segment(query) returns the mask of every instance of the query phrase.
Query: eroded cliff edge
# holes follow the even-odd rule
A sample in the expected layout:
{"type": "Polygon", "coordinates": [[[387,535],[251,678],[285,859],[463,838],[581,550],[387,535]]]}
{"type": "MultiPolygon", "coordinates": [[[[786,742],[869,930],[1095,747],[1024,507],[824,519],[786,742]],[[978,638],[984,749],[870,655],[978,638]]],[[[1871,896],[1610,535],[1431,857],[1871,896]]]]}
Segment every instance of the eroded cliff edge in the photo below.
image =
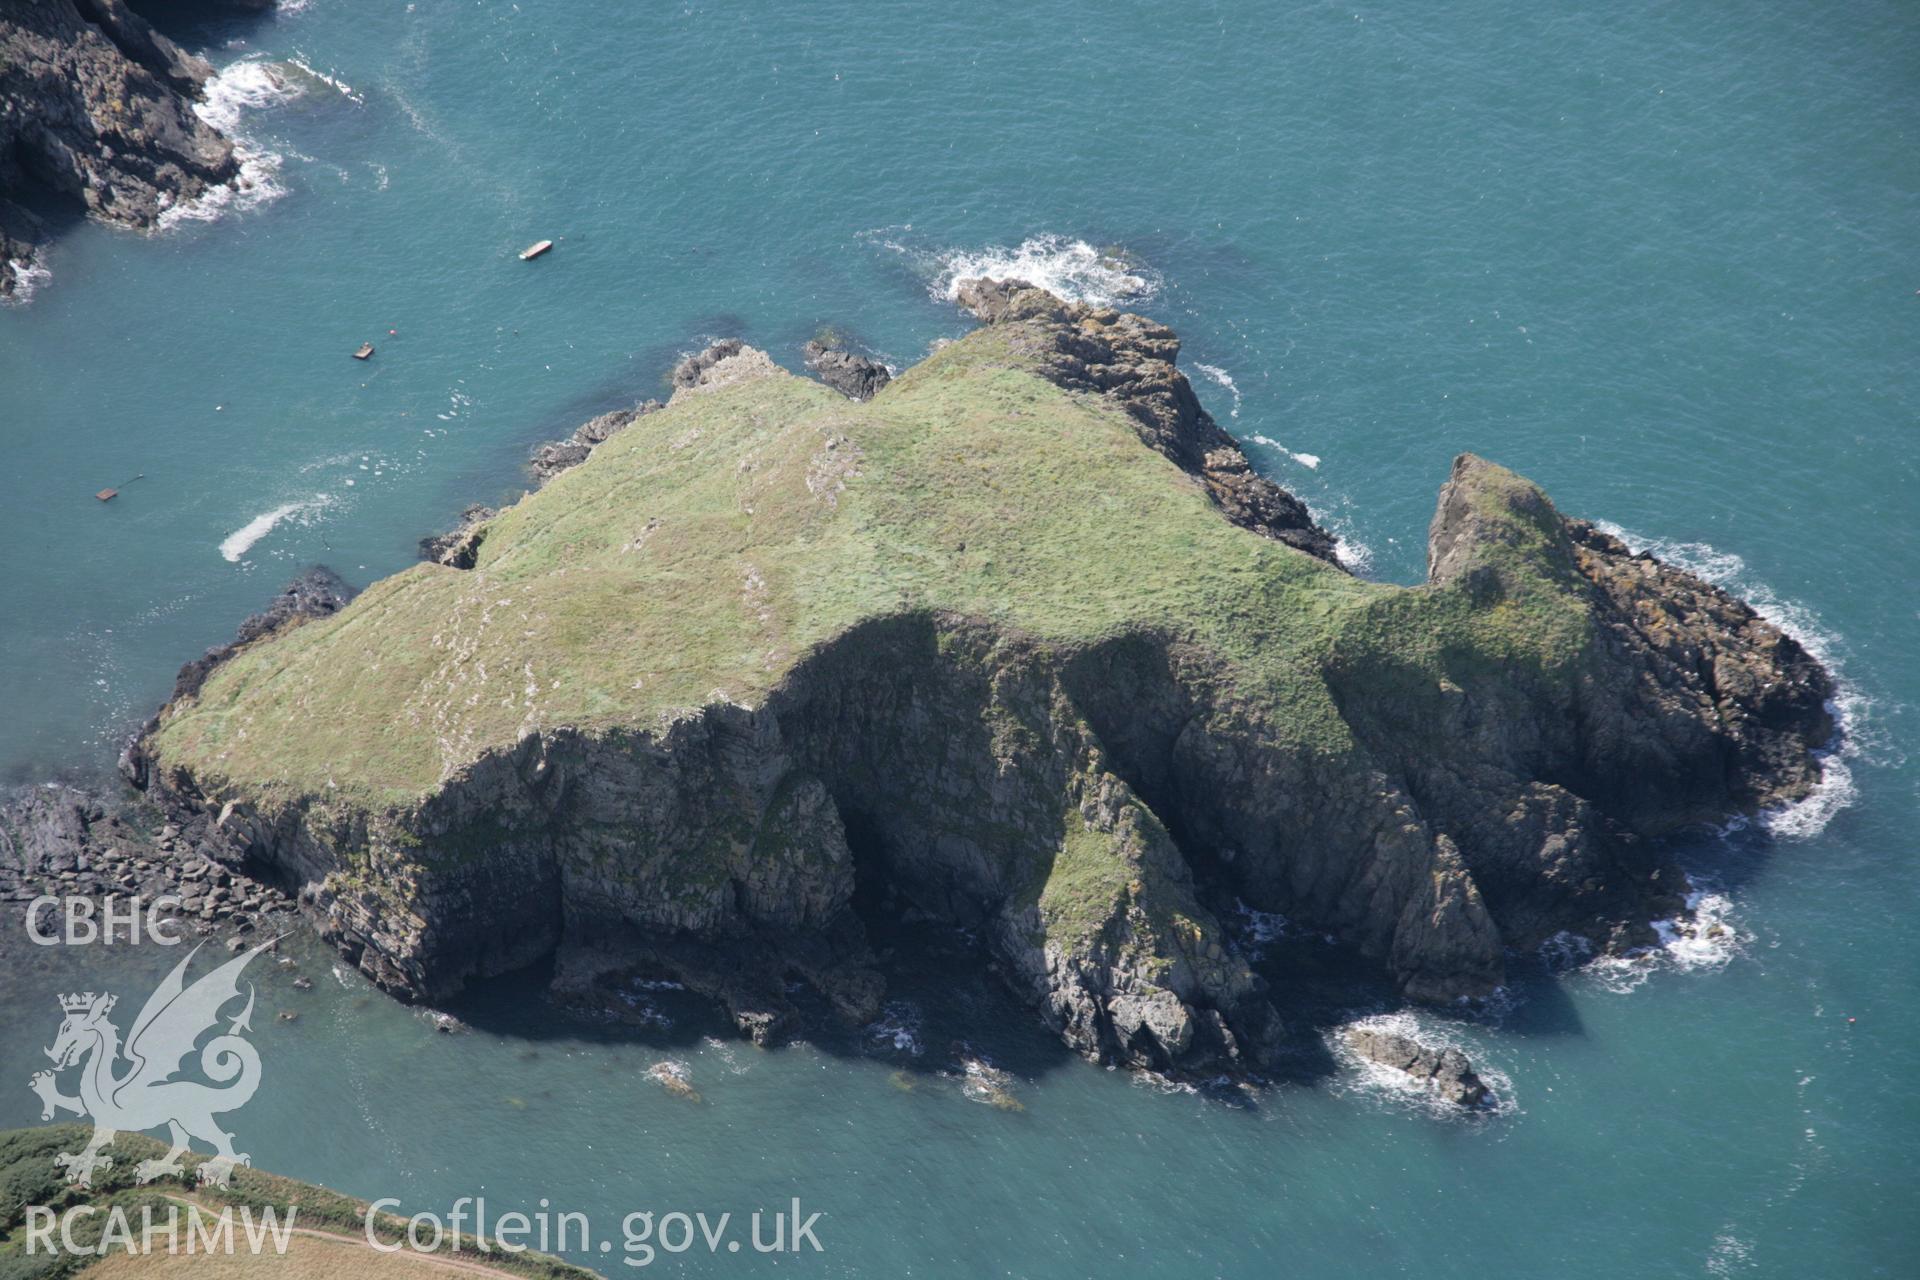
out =
{"type": "Polygon", "coordinates": [[[1506,953],[1568,931],[1615,950],[1650,940],[1649,921],[1681,911],[1682,874],[1658,851],[1662,834],[1807,794],[1832,727],[1829,677],[1799,646],[1735,599],[1559,513],[1534,485],[1472,455],[1457,459],[1432,524],[1429,582],[1414,589],[1360,581],[1330,562],[1330,544],[1295,498],[1255,475],[1176,370],[1177,338],[1142,318],[1073,305],[1015,283],[970,291],[985,324],[858,404],[733,343],[689,364],[668,407],[634,419],[532,495],[465,531],[457,564],[425,563],[372,586],[347,607],[247,642],[166,707],[131,761],[136,777],[228,853],[294,885],[342,950],[388,990],[425,999],[558,951],[558,982],[575,990],[663,969],[725,1000],[744,1029],[771,1038],[794,1018],[785,982],[804,977],[852,1018],[871,1017],[885,984],[865,939],[875,912],[973,928],[1011,982],[1068,1044],[1095,1059],[1162,1068],[1266,1061],[1282,1034],[1268,992],[1218,915],[1236,901],[1342,937],[1420,1000],[1485,994],[1502,980],[1506,953]]]}
{"type": "MultiPolygon", "coordinates": [[[[230,143],[192,111],[213,69],[153,28],[123,0],[0,0],[0,299],[15,293],[20,267],[30,264],[47,230],[34,205],[69,207],[113,224],[138,229],[153,228],[166,210],[202,197],[212,187],[240,180],[240,168],[230,143]]],[[[268,5],[250,2],[236,7],[263,9],[268,5]]]]}

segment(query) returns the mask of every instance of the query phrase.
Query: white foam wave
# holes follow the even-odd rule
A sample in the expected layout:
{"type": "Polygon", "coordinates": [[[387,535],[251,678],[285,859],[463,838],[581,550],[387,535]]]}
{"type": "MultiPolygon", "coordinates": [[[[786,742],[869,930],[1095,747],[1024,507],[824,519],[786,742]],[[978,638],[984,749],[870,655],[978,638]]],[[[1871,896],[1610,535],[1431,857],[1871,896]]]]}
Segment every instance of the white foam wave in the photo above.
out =
{"type": "Polygon", "coordinates": [[[285,194],[277,180],[284,158],[245,133],[241,127],[245,113],[273,107],[299,96],[301,87],[271,62],[247,58],[224,67],[206,84],[204,99],[194,104],[195,114],[232,141],[240,172],[232,184],[213,187],[196,199],[164,210],[157,221],[162,230],[190,221],[212,221],[228,211],[241,212],[264,205],[285,194]]]}
{"type": "Polygon", "coordinates": [[[1288,935],[1291,923],[1282,915],[1255,909],[1236,899],[1235,910],[1239,946],[1243,953],[1256,960],[1261,959],[1270,945],[1288,935]]]}
{"type": "Polygon", "coordinates": [[[638,989],[639,983],[617,992],[617,996],[625,1007],[627,1018],[642,1025],[663,1030],[673,1027],[673,1020],[650,999],[645,990],[638,989]]]}
{"type": "Polygon", "coordinates": [[[862,238],[905,257],[928,278],[928,293],[938,300],[956,301],[960,282],[981,277],[998,280],[1020,279],[1067,299],[1099,306],[1131,305],[1147,300],[1161,289],[1161,276],[1121,248],[1098,248],[1083,240],[1051,233],[1032,236],[1013,246],[994,245],[979,249],[924,249],[910,244],[912,226],[863,232],[862,238]]]}
{"type": "Polygon", "coordinates": [[[884,1006],[881,1017],[866,1027],[870,1040],[895,1050],[917,1056],[924,1052],[921,1036],[921,1020],[918,1010],[910,1003],[903,1001],[893,1001],[884,1006]]]}
{"type": "MultiPolygon", "coordinates": [[[[1781,598],[1768,584],[1752,576],[1742,558],[1702,542],[1679,542],[1641,536],[1609,523],[1596,521],[1596,527],[1626,544],[1631,550],[1647,552],[1741,598],[1819,661],[1834,676],[1836,692],[1829,708],[1839,727],[1839,740],[1832,749],[1820,753],[1821,779],[1811,794],[1798,801],[1762,812],[1756,820],[1761,828],[1776,838],[1803,839],[1818,835],[1840,811],[1854,804],[1858,792],[1847,760],[1859,756],[1868,739],[1872,700],[1846,676],[1843,666],[1845,641],[1805,605],[1781,598]]],[[[1729,825],[1728,832],[1746,827],[1747,821],[1739,818],[1729,825]]]]}
{"type": "Polygon", "coordinates": [[[283,521],[327,508],[334,501],[330,495],[321,493],[309,499],[287,503],[256,516],[239,529],[228,535],[219,545],[220,555],[230,562],[238,563],[249,550],[283,521]]]}
{"type": "Polygon", "coordinates": [[[1315,522],[1333,537],[1333,553],[1336,561],[1358,577],[1368,577],[1374,569],[1375,557],[1372,548],[1353,533],[1353,521],[1344,516],[1330,516],[1324,513],[1313,502],[1307,502],[1308,509],[1315,522]]]}
{"type": "Polygon", "coordinates": [[[1025,1110],[1014,1092],[1017,1082],[1012,1075],[983,1058],[969,1055],[962,1060],[961,1089],[963,1095],[969,1100],[1005,1110],[1025,1110]]]}
{"type": "Polygon", "coordinates": [[[1279,451],[1296,463],[1310,469],[1317,469],[1323,460],[1321,456],[1308,453],[1292,451],[1279,441],[1263,434],[1255,434],[1248,437],[1250,441],[1279,451]]]}
{"type": "Polygon", "coordinates": [[[1196,362],[1193,366],[1195,370],[1227,390],[1232,400],[1232,406],[1229,412],[1230,418],[1236,419],[1241,415],[1242,395],[1230,373],[1222,367],[1205,363],[1196,362]]]}
{"type": "Polygon", "coordinates": [[[351,85],[332,75],[318,70],[302,58],[295,57],[287,60],[288,65],[297,68],[309,76],[329,86],[351,101],[357,104],[364,104],[364,99],[351,85]]]}
{"type": "MultiPolygon", "coordinates": [[[[1620,995],[1635,990],[1661,969],[1680,971],[1723,969],[1742,953],[1754,938],[1738,921],[1732,899],[1710,886],[1700,885],[1685,897],[1689,914],[1652,922],[1659,940],[1655,946],[1638,948],[1621,955],[1601,955],[1585,962],[1582,971],[1604,989],[1620,995]]],[[[1551,963],[1561,959],[1579,960],[1592,949],[1584,939],[1551,939],[1543,950],[1551,963]]]]}
{"type": "Polygon", "coordinates": [[[194,110],[206,123],[230,136],[239,131],[245,113],[273,107],[297,98],[302,91],[299,83],[276,64],[259,58],[237,60],[221,70],[206,85],[204,99],[194,105],[194,110]]]}
{"type": "Polygon", "coordinates": [[[28,303],[39,288],[51,279],[51,272],[42,265],[22,259],[9,260],[15,276],[15,289],[11,297],[5,300],[8,305],[22,306],[28,303]]]}

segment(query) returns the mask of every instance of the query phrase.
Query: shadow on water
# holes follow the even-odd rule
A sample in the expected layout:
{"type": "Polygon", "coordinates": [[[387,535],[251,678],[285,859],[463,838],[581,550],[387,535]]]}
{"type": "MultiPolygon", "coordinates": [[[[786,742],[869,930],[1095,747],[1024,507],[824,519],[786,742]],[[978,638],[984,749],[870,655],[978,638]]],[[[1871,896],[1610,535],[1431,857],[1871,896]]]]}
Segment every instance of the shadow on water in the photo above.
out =
{"type": "MultiPolygon", "coordinates": [[[[908,1077],[955,1074],[972,1061],[1029,1081],[1086,1064],[1054,1036],[1003,980],[983,941],[963,929],[901,922],[869,901],[860,903],[871,944],[887,977],[887,998],[881,1017],[863,1027],[848,1026],[814,990],[796,982],[788,992],[803,1016],[800,1040],[833,1056],[882,1062],[908,1077]]],[[[1276,936],[1256,936],[1243,927],[1240,946],[1262,978],[1287,1030],[1281,1056],[1260,1074],[1265,1082],[1282,1087],[1322,1085],[1346,1069],[1328,1048],[1329,1035],[1356,1018],[1410,1008],[1377,964],[1324,936],[1288,925],[1276,936]]],[[[737,1040],[739,1035],[713,1001],[665,983],[628,994],[629,1014],[591,1016],[559,1005],[546,991],[550,968],[542,965],[483,985],[453,1007],[474,1026],[533,1042],[562,1036],[642,1043],[665,1051],[711,1038],[737,1040]]],[[[1423,1018],[1485,1027],[1504,1037],[1575,1038],[1587,1035],[1564,968],[1539,954],[1510,954],[1507,987],[1490,1004],[1422,1008],[1423,1018]]],[[[1719,891],[1740,891],[1761,873],[1775,842],[1763,830],[1750,828],[1723,835],[1706,831],[1674,843],[1675,857],[1719,891]]],[[[1223,1077],[1190,1080],[1204,1094],[1235,1106],[1258,1106],[1257,1098],[1223,1077]]]]}
{"type": "Polygon", "coordinates": [[[193,52],[204,49],[276,21],[278,16],[274,5],[250,7],[235,0],[129,0],[128,6],[157,30],[193,52]]]}
{"type": "MultiPolygon", "coordinates": [[[[887,978],[886,998],[879,1017],[864,1026],[849,1025],[814,989],[795,981],[787,992],[801,1015],[794,1041],[834,1057],[889,1068],[896,1087],[911,1091],[933,1081],[961,1089],[989,1104],[1019,1110],[1018,1087],[1063,1071],[1096,1070],[1060,1041],[1009,988],[978,938],[962,929],[869,919],[869,937],[887,978]]],[[[637,1046],[668,1057],[708,1041],[745,1043],[716,1002],[670,982],[644,982],[614,991],[605,1010],[587,1009],[559,1000],[548,990],[553,965],[544,962],[476,985],[442,1007],[476,1031],[520,1042],[523,1057],[565,1040],[637,1046]]],[[[1288,1030],[1282,1054],[1253,1081],[1225,1072],[1188,1075],[1179,1082],[1221,1105],[1258,1111],[1265,1095],[1259,1084],[1283,1089],[1320,1086],[1345,1069],[1326,1046],[1327,1033],[1357,1015],[1403,1005],[1376,968],[1347,949],[1304,935],[1264,945],[1257,967],[1273,986],[1273,1000],[1288,1030]]]]}

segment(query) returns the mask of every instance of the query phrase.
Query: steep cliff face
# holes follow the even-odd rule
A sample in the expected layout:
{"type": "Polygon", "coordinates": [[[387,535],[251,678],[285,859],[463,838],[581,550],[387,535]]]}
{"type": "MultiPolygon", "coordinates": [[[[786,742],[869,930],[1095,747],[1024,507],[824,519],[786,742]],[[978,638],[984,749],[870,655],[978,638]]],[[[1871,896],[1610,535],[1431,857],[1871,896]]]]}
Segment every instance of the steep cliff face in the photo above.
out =
{"type": "Polygon", "coordinates": [[[236,181],[240,170],[229,143],[190,109],[212,72],[205,62],[179,48],[120,0],[0,0],[0,298],[14,293],[17,263],[28,261],[41,234],[39,219],[22,204],[30,199],[71,205],[110,223],[141,229],[153,227],[167,208],[196,199],[213,186],[236,181]]]}
{"type": "Polygon", "coordinates": [[[1480,458],[1458,459],[1433,523],[1430,583],[1414,589],[1362,582],[1332,564],[1292,498],[1250,473],[1176,372],[1172,335],[1140,318],[1076,308],[1018,285],[972,291],[991,323],[856,404],[733,343],[687,364],[668,407],[635,420],[535,493],[466,531],[463,555],[376,583],[348,607],[247,644],[166,709],[137,754],[157,793],[244,858],[295,885],[341,948],[391,991],[429,998],[557,950],[561,986],[581,992],[637,969],[668,970],[725,1001],[745,1031],[771,1039],[796,1017],[784,983],[798,974],[856,1020],[876,1010],[885,981],[864,937],[876,913],[912,913],[972,929],[1049,1026],[1093,1059],[1160,1068],[1267,1061],[1283,1032],[1269,996],[1216,914],[1235,899],[1344,938],[1423,1000],[1485,994],[1503,978],[1505,952],[1569,929],[1607,948],[1640,942],[1685,886],[1654,841],[1683,824],[1801,796],[1817,781],[1828,678],[1796,645],[1732,598],[1559,515],[1537,488],[1480,458]]]}

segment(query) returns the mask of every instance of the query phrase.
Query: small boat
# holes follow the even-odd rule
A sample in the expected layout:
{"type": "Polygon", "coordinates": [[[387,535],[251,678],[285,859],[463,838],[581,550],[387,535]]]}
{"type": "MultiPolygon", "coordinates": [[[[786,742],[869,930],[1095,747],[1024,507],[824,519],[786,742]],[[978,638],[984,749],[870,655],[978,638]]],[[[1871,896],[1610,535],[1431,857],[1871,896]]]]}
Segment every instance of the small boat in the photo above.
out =
{"type": "Polygon", "coordinates": [[[107,488],[100,491],[95,495],[96,499],[102,502],[107,502],[116,497],[119,491],[114,488],[107,488]]]}
{"type": "Polygon", "coordinates": [[[523,250],[519,255],[521,260],[528,261],[543,255],[554,247],[554,242],[550,240],[540,240],[523,250]]]}
{"type": "Polygon", "coordinates": [[[375,349],[372,343],[364,343],[352,353],[354,358],[360,360],[368,360],[374,353],[375,349]]]}

